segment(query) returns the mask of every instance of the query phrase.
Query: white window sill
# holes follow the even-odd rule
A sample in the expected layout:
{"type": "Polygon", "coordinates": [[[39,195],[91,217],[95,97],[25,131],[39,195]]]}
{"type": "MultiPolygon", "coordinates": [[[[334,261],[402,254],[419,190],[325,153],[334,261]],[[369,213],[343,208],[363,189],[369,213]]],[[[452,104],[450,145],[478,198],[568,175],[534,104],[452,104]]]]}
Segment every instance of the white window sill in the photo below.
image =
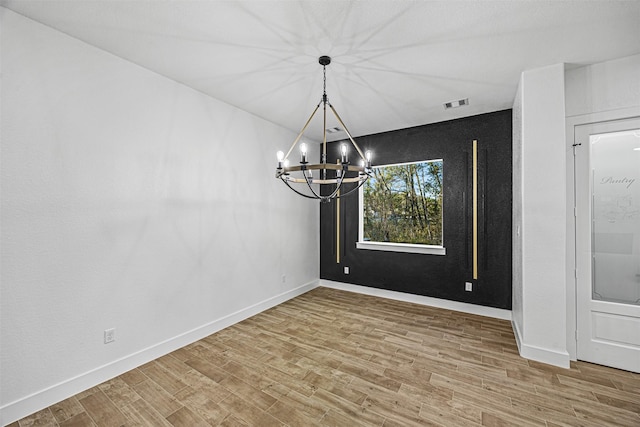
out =
{"type": "Polygon", "coordinates": [[[385,251],[411,253],[439,255],[446,255],[446,250],[443,246],[425,245],[401,243],[377,242],[364,241],[362,242],[356,242],[356,248],[359,249],[385,251]]]}

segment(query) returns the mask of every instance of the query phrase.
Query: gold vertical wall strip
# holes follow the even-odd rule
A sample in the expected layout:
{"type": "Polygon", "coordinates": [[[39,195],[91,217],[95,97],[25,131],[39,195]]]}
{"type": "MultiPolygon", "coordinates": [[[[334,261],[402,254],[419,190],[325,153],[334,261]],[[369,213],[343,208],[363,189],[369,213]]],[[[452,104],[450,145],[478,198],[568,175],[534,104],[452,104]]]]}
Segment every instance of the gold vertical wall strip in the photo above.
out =
{"type": "Polygon", "coordinates": [[[473,227],[472,245],[473,257],[473,279],[476,280],[478,279],[478,224],[477,220],[478,215],[477,204],[478,197],[477,192],[477,171],[478,167],[477,156],[477,140],[473,140],[472,181],[472,189],[473,199],[472,203],[473,227]]]}
{"type": "Polygon", "coordinates": [[[338,190],[337,197],[335,200],[336,202],[336,263],[339,264],[340,262],[340,197],[339,199],[340,194],[340,190],[338,190]]]}

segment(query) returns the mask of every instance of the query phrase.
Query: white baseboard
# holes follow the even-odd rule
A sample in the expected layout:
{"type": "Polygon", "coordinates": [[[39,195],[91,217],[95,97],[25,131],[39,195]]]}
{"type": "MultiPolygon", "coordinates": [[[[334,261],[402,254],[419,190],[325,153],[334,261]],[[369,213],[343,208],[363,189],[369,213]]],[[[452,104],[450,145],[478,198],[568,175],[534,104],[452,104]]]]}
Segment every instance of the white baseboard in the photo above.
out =
{"type": "Polygon", "coordinates": [[[559,351],[540,347],[527,344],[522,341],[522,335],[516,323],[512,321],[512,325],[519,353],[521,357],[539,362],[564,368],[570,368],[570,356],[568,352],[559,351]]]}
{"type": "Polygon", "coordinates": [[[448,300],[399,292],[333,281],[330,280],[320,279],[320,286],[380,297],[390,299],[418,304],[446,309],[511,321],[511,311],[507,310],[448,300]]]}
{"type": "Polygon", "coordinates": [[[268,309],[307,292],[318,286],[318,281],[315,280],[306,284],[272,297],[174,337],[107,364],[5,405],[0,408],[0,425],[4,426],[61,401],[160,357],[268,309]]]}
{"type": "Polygon", "coordinates": [[[570,357],[568,352],[564,351],[560,351],[523,344],[519,349],[520,355],[524,358],[563,368],[570,368],[570,357]]]}
{"type": "Polygon", "coordinates": [[[521,333],[518,327],[518,325],[513,319],[512,322],[512,329],[514,333],[517,346],[519,354],[522,354],[521,347],[522,347],[521,338],[521,333]]]}

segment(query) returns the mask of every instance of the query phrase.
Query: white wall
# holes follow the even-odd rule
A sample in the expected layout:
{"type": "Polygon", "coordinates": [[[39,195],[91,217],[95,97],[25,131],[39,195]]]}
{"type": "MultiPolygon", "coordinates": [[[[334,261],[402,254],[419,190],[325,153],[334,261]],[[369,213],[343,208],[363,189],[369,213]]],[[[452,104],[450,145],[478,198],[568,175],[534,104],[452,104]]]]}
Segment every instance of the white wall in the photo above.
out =
{"type": "Polygon", "coordinates": [[[513,204],[513,295],[512,320],[521,354],[525,357],[561,366],[568,366],[569,358],[576,359],[575,333],[576,329],[575,282],[575,242],[573,208],[573,154],[574,128],[578,125],[625,118],[640,115],[640,54],[629,57],[581,67],[557,65],[526,71],[522,75],[514,103],[513,142],[513,204]]]}
{"type": "Polygon", "coordinates": [[[574,142],[575,127],[581,125],[640,116],[640,54],[632,56],[581,67],[568,67],[565,73],[566,125],[566,150],[572,154],[567,157],[566,171],[567,181],[567,260],[567,338],[569,353],[573,359],[577,359],[577,352],[575,336],[576,327],[575,284],[575,241],[573,209],[575,205],[573,189],[574,164],[571,146],[574,142]]]}
{"type": "Polygon", "coordinates": [[[570,117],[618,110],[640,106],[640,54],[636,55],[596,64],[574,68],[567,69],[565,77],[566,117],[570,117]]]}
{"type": "Polygon", "coordinates": [[[298,197],[274,178],[275,151],[288,147],[295,134],[0,7],[2,16],[1,289],[1,423],[8,423],[315,286],[318,280],[319,212],[318,204],[298,197]],[[103,330],[116,327],[116,342],[103,345],[103,330]]]}
{"type": "Polygon", "coordinates": [[[514,109],[514,132],[520,133],[514,139],[514,239],[514,295],[513,300],[514,326],[521,356],[560,366],[569,367],[569,357],[566,346],[566,176],[564,82],[564,64],[558,64],[523,72],[521,78],[519,92],[514,109]]]}

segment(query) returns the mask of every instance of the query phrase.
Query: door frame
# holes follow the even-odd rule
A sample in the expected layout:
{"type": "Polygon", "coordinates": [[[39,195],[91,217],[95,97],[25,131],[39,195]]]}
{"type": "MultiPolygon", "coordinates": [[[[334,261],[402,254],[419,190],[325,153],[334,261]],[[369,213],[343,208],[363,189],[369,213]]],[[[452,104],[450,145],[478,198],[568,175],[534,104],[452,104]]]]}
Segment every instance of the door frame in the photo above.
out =
{"type": "Polygon", "coordinates": [[[566,294],[567,308],[566,313],[567,337],[567,350],[572,361],[577,360],[577,288],[578,284],[576,270],[577,253],[576,240],[576,219],[575,215],[576,197],[576,184],[574,147],[576,135],[576,127],[579,126],[626,119],[640,116],[640,106],[621,109],[573,116],[565,118],[566,132],[566,181],[567,185],[566,192],[567,196],[566,210],[567,214],[566,223],[567,237],[566,242],[566,294]]]}

